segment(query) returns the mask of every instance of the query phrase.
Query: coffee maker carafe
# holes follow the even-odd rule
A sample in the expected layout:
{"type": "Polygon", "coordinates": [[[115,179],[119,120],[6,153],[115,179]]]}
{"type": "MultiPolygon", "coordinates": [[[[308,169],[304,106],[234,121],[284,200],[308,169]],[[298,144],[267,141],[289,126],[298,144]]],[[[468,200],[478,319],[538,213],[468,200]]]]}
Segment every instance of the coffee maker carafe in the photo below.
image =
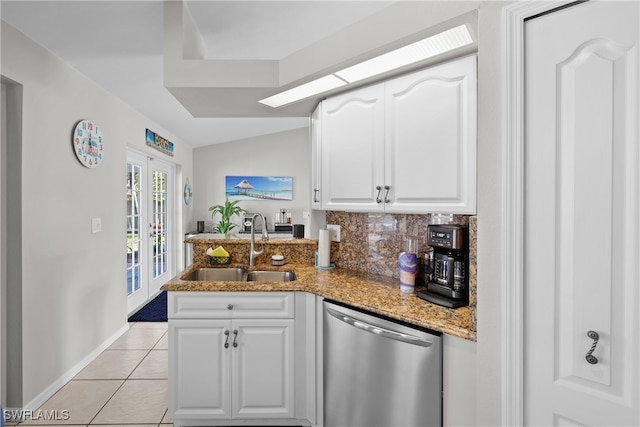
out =
{"type": "Polygon", "coordinates": [[[468,227],[463,225],[430,225],[428,229],[427,244],[434,248],[433,265],[433,277],[426,283],[427,289],[416,293],[419,297],[431,302],[450,308],[454,308],[468,305],[469,296],[468,275],[468,227]]]}

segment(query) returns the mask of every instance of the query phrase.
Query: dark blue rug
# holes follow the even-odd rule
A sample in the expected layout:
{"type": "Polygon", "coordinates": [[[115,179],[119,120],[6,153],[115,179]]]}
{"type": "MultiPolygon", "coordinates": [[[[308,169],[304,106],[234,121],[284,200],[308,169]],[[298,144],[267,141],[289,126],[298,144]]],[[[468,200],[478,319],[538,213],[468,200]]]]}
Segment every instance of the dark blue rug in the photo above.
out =
{"type": "Polygon", "coordinates": [[[154,299],[150,301],[142,308],[127,319],[130,322],[167,322],[167,291],[163,291],[154,298],[154,299]]]}

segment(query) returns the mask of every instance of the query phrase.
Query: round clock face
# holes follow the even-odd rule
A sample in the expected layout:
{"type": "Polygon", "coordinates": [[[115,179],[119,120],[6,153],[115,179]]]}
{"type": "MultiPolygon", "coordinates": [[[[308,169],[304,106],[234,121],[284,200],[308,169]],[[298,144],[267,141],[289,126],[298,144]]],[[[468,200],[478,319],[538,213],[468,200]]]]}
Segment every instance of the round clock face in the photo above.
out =
{"type": "Polygon", "coordinates": [[[104,154],[104,145],[102,133],[96,124],[89,120],[82,120],[76,125],[72,139],[74,151],[79,161],[85,166],[89,168],[95,168],[102,162],[104,154]]]}

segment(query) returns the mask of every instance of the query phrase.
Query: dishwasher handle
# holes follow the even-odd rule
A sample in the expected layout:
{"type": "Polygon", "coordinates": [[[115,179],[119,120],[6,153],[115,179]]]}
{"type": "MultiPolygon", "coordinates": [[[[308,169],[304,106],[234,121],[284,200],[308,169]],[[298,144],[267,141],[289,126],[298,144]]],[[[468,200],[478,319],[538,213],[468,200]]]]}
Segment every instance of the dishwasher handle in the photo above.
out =
{"type": "Polygon", "coordinates": [[[424,347],[430,347],[433,343],[432,341],[408,334],[402,333],[377,326],[372,325],[363,321],[349,316],[336,310],[330,308],[326,308],[328,313],[339,320],[364,331],[388,338],[399,341],[424,347]]]}

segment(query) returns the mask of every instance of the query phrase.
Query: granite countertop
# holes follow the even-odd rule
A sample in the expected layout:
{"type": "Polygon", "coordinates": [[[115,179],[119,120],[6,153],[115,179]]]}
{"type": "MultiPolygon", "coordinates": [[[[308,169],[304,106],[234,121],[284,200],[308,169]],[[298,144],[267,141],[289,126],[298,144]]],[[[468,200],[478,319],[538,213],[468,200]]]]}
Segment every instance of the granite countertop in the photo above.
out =
{"type": "MultiPolygon", "coordinates": [[[[299,264],[287,264],[281,267],[273,267],[269,265],[258,265],[248,270],[293,270],[298,279],[290,282],[253,282],[219,281],[209,282],[180,280],[184,275],[201,267],[212,267],[208,265],[195,264],[163,285],[161,289],[169,291],[194,291],[233,292],[252,291],[256,292],[291,291],[309,292],[317,295],[409,323],[428,328],[461,338],[476,341],[476,333],[471,328],[472,316],[472,307],[463,307],[455,309],[448,309],[423,300],[412,293],[401,293],[397,279],[338,268],[331,270],[319,270],[312,266],[299,264]]],[[[246,267],[244,265],[232,265],[246,267]]]]}

